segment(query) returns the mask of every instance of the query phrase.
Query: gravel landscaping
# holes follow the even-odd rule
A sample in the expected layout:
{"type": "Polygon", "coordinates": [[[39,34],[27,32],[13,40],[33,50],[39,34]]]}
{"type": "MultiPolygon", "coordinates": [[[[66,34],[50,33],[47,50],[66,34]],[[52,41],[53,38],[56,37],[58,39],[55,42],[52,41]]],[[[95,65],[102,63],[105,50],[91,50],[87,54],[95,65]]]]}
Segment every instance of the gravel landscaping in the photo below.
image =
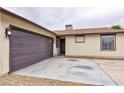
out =
{"type": "Polygon", "coordinates": [[[90,86],[86,84],[84,84],[75,83],[62,81],[57,80],[45,79],[41,78],[29,77],[17,75],[9,74],[10,75],[5,75],[1,77],[0,78],[0,86],[90,86]]]}

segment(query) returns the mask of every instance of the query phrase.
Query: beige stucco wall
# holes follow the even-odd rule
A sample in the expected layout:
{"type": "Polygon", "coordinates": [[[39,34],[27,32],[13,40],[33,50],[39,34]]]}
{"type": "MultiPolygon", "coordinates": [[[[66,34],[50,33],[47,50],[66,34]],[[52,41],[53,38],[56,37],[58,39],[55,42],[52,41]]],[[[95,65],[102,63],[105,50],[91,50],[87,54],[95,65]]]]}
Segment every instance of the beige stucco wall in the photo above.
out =
{"type": "Polygon", "coordinates": [[[66,56],[86,56],[101,57],[119,58],[118,57],[124,58],[124,33],[118,33],[116,36],[116,51],[100,51],[100,36],[99,34],[85,35],[85,43],[75,43],[75,36],[66,36],[66,56]]]}
{"type": "Polygon", "coordinates": [[[2,65],[1,67],[2,63],[2,59],[1,48],[1,12],[0,15],[0,76],[2,73],[2,65]]]}
{"type": "MultiPolygon", "coordinates": [[[[14,16],[2,13],[0,13],[1,17],[0,23],[1,21],[0,27],[1,25],[0,30],[0,75],[6,73],[8,73],[9,69],[9,39],[5,38],[5,30],[10,24],[13,25],[29,30],[34,31],[32,32],[40,33],[40,34],[48,36],[53,38],[56,39],[56,38],[55,34],[54,34],[50,32],[46,31],[43,29],[30,23],[18,18],[14,16]]],[[[54,42],[53,49],[54,49],[53,51],[53,55],[56,55],[56,45],[54,42]]]]}
{"type": "Polygon", "coordinates": [[[57,55],[60,55],[60,48],[57,48],[56,52],[57,50],[57,55]]]}

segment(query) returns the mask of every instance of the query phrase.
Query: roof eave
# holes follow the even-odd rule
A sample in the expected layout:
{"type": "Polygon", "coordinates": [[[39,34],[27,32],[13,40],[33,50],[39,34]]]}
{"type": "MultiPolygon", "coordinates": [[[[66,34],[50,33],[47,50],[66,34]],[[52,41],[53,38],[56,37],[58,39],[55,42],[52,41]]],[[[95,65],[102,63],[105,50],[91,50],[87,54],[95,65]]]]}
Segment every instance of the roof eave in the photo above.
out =
{"type": "Polygon", "coordinates": [[[55,34],[58,36],[63,36],[76,35],[81,35],[94,34],[113,34],[120,33],[124,33],[124,32],[103,32],[101,33],[83,33],[71,34],[55,34]]]}
{"type": "Polygon", "coordinates": [[[12,12],[5,9],[1,7],[0,8],[0,12],[9,14],[19,18],[28,22],[35,25],[36,26],[41,28],[52,33],[56,35],[57,34],[52,31],[38,24],[27,19],[12,12]]]}

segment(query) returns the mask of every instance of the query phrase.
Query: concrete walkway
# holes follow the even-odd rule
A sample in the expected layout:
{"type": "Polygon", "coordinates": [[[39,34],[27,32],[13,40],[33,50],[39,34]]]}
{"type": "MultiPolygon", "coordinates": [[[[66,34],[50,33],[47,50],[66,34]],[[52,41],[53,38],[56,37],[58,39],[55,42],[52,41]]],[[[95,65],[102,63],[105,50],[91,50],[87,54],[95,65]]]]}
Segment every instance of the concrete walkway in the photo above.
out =
{"type": "Polygon", "coordinates": [[[89,59],[70,58],[58,57],[54,57],[40,62],[38,63],[25,68],[17,71],[12,74],[15,74],[27,76],[38,77],[43,78],[54,79],[58,80],[69,81],[74,82],[87,84],[100,85],[116,85],[116,84],[102,69],[96,64],[89,59]]]}

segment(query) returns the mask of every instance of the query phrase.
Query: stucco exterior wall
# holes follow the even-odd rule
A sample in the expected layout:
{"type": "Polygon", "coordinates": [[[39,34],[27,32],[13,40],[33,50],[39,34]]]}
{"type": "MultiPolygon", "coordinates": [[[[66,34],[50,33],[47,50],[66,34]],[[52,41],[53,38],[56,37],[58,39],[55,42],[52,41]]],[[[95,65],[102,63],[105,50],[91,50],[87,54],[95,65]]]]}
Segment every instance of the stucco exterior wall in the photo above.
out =
{"type": "MultiPolygon", "coordinates": [[[[55,39],[56,39],[56,38],[55,34],[52,33],[48,31],[46,31],[43,29],[30,23],[16,17],[8,14],[0,13],[1,17],[0,23],[1,21],[0,27],[1,25],[0,30],[0,75],[6,73],[8,73],[9,69],[9,39],[5,38],[5,30],[10,24],[15,26],[29,30],[37,33],[51,37],[55,39]]],[[[56,45],[54,42],[53,49],[53,55],[56,55],[56,45]]]]}
{"type": "Polygon", "coordinates": [[[75,43],[75,36],[71,35],[73,36],[66,36],[66,54],[64,55],[69,56],[82,56],[87,57],[85,56],[93,57],[97,57],[112,58],[124,58],[124,33],[118,33],[116,36],[116,51],[100,51],[100,34],[85,35],[85,43],[75,43]]]}
{"type": "MultiPolygon", "coordinates": [[[[0,76],[2,73],[2,65],[1,67],[2,63],[2,59],[1,48],[1,42],[0,45],[0,76]]],[[[1,24],[2,26],[1,21],[1,12],[0,15],[0,43],[1,41],[1,24]]]]}
{"type": "Polygon", "coordinates": [[[57,54],[58,55],[60,55],[60,48],[56,48],[57,54]]]}

